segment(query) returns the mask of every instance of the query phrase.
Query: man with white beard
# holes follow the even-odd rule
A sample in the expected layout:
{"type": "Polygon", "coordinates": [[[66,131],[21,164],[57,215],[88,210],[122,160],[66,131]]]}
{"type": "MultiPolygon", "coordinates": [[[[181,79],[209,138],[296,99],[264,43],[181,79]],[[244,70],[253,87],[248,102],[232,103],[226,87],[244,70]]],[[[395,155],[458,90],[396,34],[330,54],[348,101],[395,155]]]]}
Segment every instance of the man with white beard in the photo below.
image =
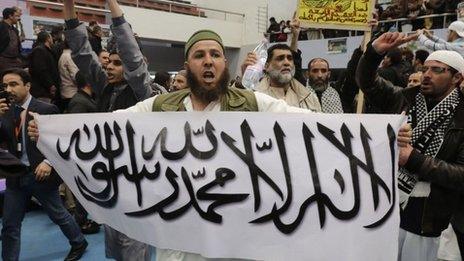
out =
{"type": "MultiPolygon", "coordinates": [[[[266,75],[260,82],[256,88],[256,91],[266,94],[277,99],[284,100],[288,105],[301,108],[308,109],[318,112],[321,112],[321,106],[315,93],[310,91],[303,85],[304,79],[301,68],[301,52],[298,51],[297,44],[298,37],[300,30],[300,23],[295,14],[291,24],[292,35],[291,46],[284,44],[278,44],[271,46],[268,50],[268,57],[265,66],[266,75]],[[294,65],[296,60],[298,60],[297,66],[294,65]],[[296,77],[294,72],[298,72],[296,77]],[[300,68],[297,71],[295,67],[300,68]]],[[[258,63],[258,56],[254,53],[249,53],[242,65],[242,75],[248,66],[258,63]]]]}
{"type": "Polygon", "coordinates": [[[319,112],[321,111],[321,107],[315,93],[310,91],[298,81],[294,78],[295,72],[295,66],[292,52],[289,46],[285,44],[278,44],[268,48],[268,58],[265,66],[266,76],[261,80],[256,89],[257,91],[278,99],[284,100],[288,105],[319,112]]]}

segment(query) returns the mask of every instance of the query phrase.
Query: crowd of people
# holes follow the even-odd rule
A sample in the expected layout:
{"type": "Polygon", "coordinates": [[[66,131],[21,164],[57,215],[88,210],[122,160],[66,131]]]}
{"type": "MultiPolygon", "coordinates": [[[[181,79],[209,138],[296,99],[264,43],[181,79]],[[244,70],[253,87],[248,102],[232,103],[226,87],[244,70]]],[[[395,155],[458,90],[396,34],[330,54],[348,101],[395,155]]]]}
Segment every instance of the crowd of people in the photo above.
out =
{"type": "MultiPolygon", "coordinates": [[[[22,13],[18,8],[5,8],[0,26],[0,64],[2,89],[0,93],[0,159],[6,158],[19,168],[0,169],[7,182],[3,206],[2,231],[2,259],[7,260],[18,260],[20,250],[21,224],[25,214],[27,201],[33,196],[38,200],[53,222],[57,224],[70,243],[71,249],[65,260],[78,260],[83,256],[88,245],[83,233],[96,233],[100,226],[92,221],[85,209],[77,200],[65,207],[59,192],[60,179],[52,165],[36,147],[36,142],[39,137],[38,126],[29,112],[44,114],[112,112],[118,110],[132,113],[158,111],[250,111],[316,113],[351,113],[357,111],[358,93],[361,89],[366,97],[363,112],[370,113],[408,114],[408,124],[400,130],[398,137],[400,176],[415,178],[410,190],[402,190],[398,261],[449,260],[449,256],[464,256],[464,97],[462,89],[464,68],[464,22],[454,21],[449,26],[448,39],[439,39],[424,27],[409,35],[396,32],[378,33],[367,46],[362,45],[354,51],[345,70],[336,81],[331,81],[331,67],[327,60],[314,54],[304,70],[298,43],[302,28],[297,18],[277,26],[290,38],[290,45],[279,43],[269,48],[263,76],[255,90],[247,90],[240,84],[240,77],[231,82],[225,55],[225,49],[220,35],[210,30],[199,30],[186,40],[184,66],[174,77],[164,72],[158,72],[153,82],[140,43],[126,20],[116,0],[106,0],[112,16],[112,38],[106,49],[101,44],[101,27],[94,24],[87,27],[77,19],[73,0],[64,0],[65,30],[57,30],[54,37],[45,31],[39,33],[33,50],[26,63],[20,59],[21,37],[17,27],[22,13]],[[401,45],[416,40],[422,48],[414,52],[401,45]],[[237,105],[233,100],[238,98],[244,102],[237,105]],[[455,244],[443,244],[451,238],[455,244]]],[[[151,260],[151,247],[135,240],[104,224],[106,256],[118,260],[151,260]]],[[[166,249],[156,249],[157,260],[208,260],[197,254],[166,249]]],[[[242,75],[248,66],[256,64],[258,60],[256,53],[249,53],[241,65],[242,75]]]]}
{"type": "MultiPolygon", "coordinates": [[[[462,1],[458,0],[415,0],[411,1],[401,0],[393,0],[384,10],[382,5],[377,4],[376,6],[379,11],[379,16],[381,20],[404,18],[408,18],[413,20],[420,16],[435,14],[451,13],[455,13],[458,5],[462,1]]],[[[428,25],[424,25],[426,28],[431,29],[428,25]]]]}
{"type": "MultiPolygon", "coordinates": [[[[461,0],[391,0],[387,5],[375,4],[374,14],[374,18],[380,21],[380,27],[373,29],[384,32],[391,30],[402,31],[402,30],[413,31],[420,29],[439,29],[451,21],[456,20],[458,11],[457,7],[461,0]],[[402,18],[407,20],[401,20],[398,24],[389,21],[402,18]],[[439,16],[447,13],[447,17],[439,16]],[[427,17],[431,15],[437,16],[427,17]]],[[[275,17],[271,17],[269,21],[269,26],[265,34],[269,39],[270,42],[286,42],[290,33],[290,20],[286,21],[282,20],[278,23],[275,17]]],[[[350,36],[349,31],[344,30],[309,28],[305,28],[300,31],[299,40],[308,40],[328,38],[346,37],[350,36]]],[[[351,35],[358,35],[364,32],[355,32],[351,35]]],[[[464,16],[463,12],[460,16],[464,16]]]]}

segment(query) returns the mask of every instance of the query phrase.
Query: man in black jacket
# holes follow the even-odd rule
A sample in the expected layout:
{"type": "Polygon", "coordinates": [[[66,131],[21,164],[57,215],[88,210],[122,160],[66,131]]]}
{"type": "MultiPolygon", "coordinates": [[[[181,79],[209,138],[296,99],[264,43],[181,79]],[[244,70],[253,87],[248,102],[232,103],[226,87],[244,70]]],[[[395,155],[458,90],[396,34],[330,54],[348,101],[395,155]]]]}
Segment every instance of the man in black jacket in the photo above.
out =
{"type": "Polygon", "coordinates": [[[0,72],[7,69],[12,68],[22,68],[22,63],[20,59],[21,41],[19,36],[18,31],[14,26],[19,21],[20,17],[20,13],[13,8],[5,8],[2,13],[3,19],[0,23],[0,72]]]}
{"type": "MultiPolygon", "coordinates": [[[[75,76],[75,79],[78,90],[76,94],[72,97],[69,103],[67,111],[69,113],[90,113],[97,112],[97,104],[93,97],[92,87],[88,83],[87,76],[82,73],[83,72],[78,71],[75,76]]],[[[81,231],[85,234],[91,234],[98,233],[100,229],[100,225],[92,220],[88,219],[88,214],[87,212],[77,199],[75,199],[76,205],[75,212],[75,216],[77,223],[81,226],[81,231]]]]}
{"type": "MultiPolygon", "coordinates": [[[[405,89],[396,86],[378,76],[376,69],[387,51],[412,39],[398,33],[385,33],[375,40],[368,48],[359,63],[356,75],[357,82],[371,103],[383,111],[389,113],[400,113],[404,111],[408,112],[408,121],[413,127],[412,144],[401,148],[399,162],[402,167],[399,172],[399,180],[401,212],[399,260],[437,260],[438,238],[451,222],[458,235],[464,231],[463,199],[464,185],[464,97],[458,87],[463,78],[461,74],[464,69],[464,59],[455,51],[436,51],[429,56],[423,66],[422,85],[405,89]]],[[[462,248],[462,237],[458,239],[462,248]]]]}
{"type": "Polygon", "coordinates": [[[75,76],[75,79],[78,90],[76,94],[72,97],[69,103],[67,113],[89,113],[98,112],[97,104],[93,97],[93,93],[92,88],[88,82],[86,75],[80,71],[78,71],[75,76]]]}
{"type": "Polygon", "coordinates": [[[33,196],[38,200],[53,222],[58,225],[71,244],[71,250],[65,260],[78,260],[83,254],[88,244],[74,219],[64,207],[59,196],[58,187],[61,181],[51,165],[38,149],[35,144],[26,133],[25,123],[32,119],[28,112],[32,111],[43,114],[54,114],[58,113],[57,107],[40,101],[31,96],[29,92],[31,79],[28,73],[21,69],[9,69],[2,76],[2,84],[13,99],[9,107],[4,99],[0,99],[0,141],[7,141],[9,153],[15,154],[27,168],[27,174],[16,177],[8,177],[6,181],[6,188],[3,208],[2,247],[2,260],[18,260],[20,251],[21,224],[25,214],[28,199],[33,196]]]}
{"type": "Polygon", "coordinates": [[[50,34],[42,30],[37,36],[36,45],[29,57],[29,69],[32,79],[32,83],[31,94],[39,100],[49,103],[60,95],[57,95],[60,83],[60,76],[57,65],[57,61],[54,56],[53,52],[51,51],[51,47],[53,44],[53,40],[50,34]]]}
{"type": "Polygon", "coordinates": [[[391,82],[396,86],[405,87],[407,86],[407,80],[409,75],[407,75],[405,67],[402,60],[402,54],[400,48],[395,48],[388,51],[386,54],[382,63],[382,67],[378,71],[379,76],[391,82]]]}

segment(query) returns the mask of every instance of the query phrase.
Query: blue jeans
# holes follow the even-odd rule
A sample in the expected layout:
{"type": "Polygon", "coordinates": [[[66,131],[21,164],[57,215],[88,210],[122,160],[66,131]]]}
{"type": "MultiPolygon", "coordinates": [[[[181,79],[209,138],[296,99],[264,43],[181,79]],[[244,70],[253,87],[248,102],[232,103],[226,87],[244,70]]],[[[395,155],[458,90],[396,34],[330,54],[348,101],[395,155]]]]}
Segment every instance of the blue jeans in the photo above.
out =
{"type": "Polygon", "coordinates": [[[60,198],[57,186],[53,186],[35,181],[35,175],[29,173],[21,178],[19,188],[11,188],[7,187],[5,193],[3,211],[2,246],[2,256],[3,260],[18,260],[20,251],[21,223],[24,218],[26,209],[26,205],[32,195],[38,200],[52,221],[59,226],[63,233],[68,239],[72,246],[79,245],[85,241],[84,237],[79,227],[74,219],[64,207],[60,198]]]}

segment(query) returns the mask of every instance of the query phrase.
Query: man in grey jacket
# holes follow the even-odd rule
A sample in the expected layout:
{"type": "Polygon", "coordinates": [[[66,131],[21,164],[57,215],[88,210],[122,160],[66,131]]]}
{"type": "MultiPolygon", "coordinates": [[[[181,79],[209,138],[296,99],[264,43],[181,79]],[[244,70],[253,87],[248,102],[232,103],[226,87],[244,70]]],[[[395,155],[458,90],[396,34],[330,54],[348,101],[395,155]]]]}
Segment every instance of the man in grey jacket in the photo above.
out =
{"type": "MultiPolygon", "coordinates": [[[[124,19],[122,11],[115,0],[106,0],[111,11],[113,24],[111,28],[119,49],[110,51],[110,61],[105,72],[89,42],[86,27],[78,22],[74,6],[74,0],[64,0],[64,11],[67,29],[65,35],[72,52],[72,58],[80,70],[89,77],[89,82],[98,100],[97,106],[99,112],[110,112],[115,110],[127,108],[151,96],[150,79],[147,67],[130,26],[124,19]]],[[[150,260],[150,246],[129,238],[125,235],[107,226],[105,226],[105,244],[107,257],[119,260],[150,260]]]]}

